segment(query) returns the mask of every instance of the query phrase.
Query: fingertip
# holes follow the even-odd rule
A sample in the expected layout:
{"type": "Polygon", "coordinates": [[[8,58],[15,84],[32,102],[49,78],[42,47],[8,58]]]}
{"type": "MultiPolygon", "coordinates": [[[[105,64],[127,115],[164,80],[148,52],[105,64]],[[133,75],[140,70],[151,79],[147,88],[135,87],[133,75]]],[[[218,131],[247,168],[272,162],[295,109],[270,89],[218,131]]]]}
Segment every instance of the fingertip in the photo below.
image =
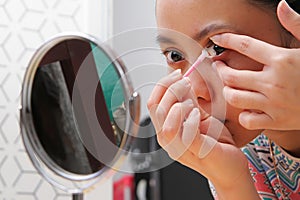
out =
{"type": "Polygon", "coordinates": [[[185,122],[184,121],[184,126],[191,126],[189,125],[195,126],[199,126],[200,118],[200,112],[198,108],[193,108],[191,112],[189,114],[185,122]]]}
{"type": "Polygon", "coordinates": [[[224,97],[227,102],[228,100],[228,95],[230,94],[228,94],[231,90],[230,91],[231,88],[230,87],[225,85],[223,88],[222,93],[223,91],[223,97],[224,97]]]}
{"type": "Polygon", "coordinates": [[[218,72],[222,72],[222,70],[229,70],[233,71],[234,70],[223,62],[219,60],[217,60],[213,62],[213,66],[214,64],[213,69],[214,67],[217,71],[218,72]]]}
{"type": "Polygon", "coordinates": [[[199,118],[200,120],[200,112],[198,108],[193,108],[193,109],[190,114],[191,117],[194,117],[198,119],[199,118]]]}
{"type": "Polygon", "coordinates": [[[211,37],[210,36],[210,41],[211,39],[214,43],[219,44],[220,44],[220,43],[222,39],[221,40],[222,35],[220,34],[216,34],[218,35],[215,35],[211,37]]]}
{"type": "Polygon", "coordinates": [[[191,81],[189,77],[184,77],[183,79],[186,83],[187,86],[191,86],[191,81]]]}
{"type": "Polygon", "coordinates": [[[210,37],[210,40],[214,42],[212,43],[214,43],[225,48],[228,48],[230,38],[232,35],[233,34],[227,32],[225,33],[217,34],[210,37]]]}
{"type": "Polygon", "coordinates": [[[214,61],[212,64],[212,68],[213,70],[218,76],[222,81],[223,79],[221,70],[223,67],[227,67],[226,66],[223,62],[219,61],[214,61]]]}
{"type": "Polygon", "coordinates": [[[190,113],[183,125],[182,139],[182,143],[187,147],[189,147],[193,142],[198,132],[198,130],[200,119],[200,113],[198,108],[194,108],[190,113]]]}
{"type": "Polygon", "coordinates": [[[294,11],[291,7],[286,1],[287,0],[281,0],[279,4],[278,5],[277,9],[277,13],[280,19],[284,18],[288,19],[292,17],[293,16],[298,15],[298,13],[294,11]]]}
{"type": "Polygon", "coordinates": [[[212,67],[214,70],[218,70],[220,67],[224,66],[224,63],[218,60],[217,60],[212,63],[212,67]]]}
{"type": "Polygon", "coordinates": [[[181,75],[181,69],[178,69],[173,71],[168,75],[170,76],[177,77],[181,75]]]}
{"type": "Polygon", "coordinates": [[[249,122],[248,117],[250,114],[250,112],[248,111],[244,111],[240,113],[239,116],[239,121],[240,125],[249,130],[250,126],[249,122]]]}
{"type": "Polygon", "coordinates": [[[267,125],[268,121],[269,123],[269,118],[264,112],[260,113],[253,111],[248,110],[240,113],[239,118],[239,123],[245,128],[249,130],[256,130],[263,129],[262,126],[267,125]]]}

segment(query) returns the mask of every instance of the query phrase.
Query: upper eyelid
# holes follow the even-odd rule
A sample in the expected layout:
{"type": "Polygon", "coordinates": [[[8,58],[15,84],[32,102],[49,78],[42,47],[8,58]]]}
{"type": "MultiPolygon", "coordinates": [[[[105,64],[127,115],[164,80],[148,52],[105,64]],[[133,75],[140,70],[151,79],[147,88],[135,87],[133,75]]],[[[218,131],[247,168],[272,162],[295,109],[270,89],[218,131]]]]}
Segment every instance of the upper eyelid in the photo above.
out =
{"type": "Polygon", "coordinates": [[[207,43],[206,44],[205,46],[204,44],[204,48],[208,47],[215,44],[212,40],[209,39],[207,43]]]}
{"type": "MultiPolygon", "coordinates": [[[[173,47],[170,47],[166,48],[161,48],[161,52],[164,54],[171,51],[175,51],[179,53],[185,58],[187,57],[185,53],[177,48],[173,47]]],[[[213,41],[209,39],[203,47],[203,48],[212,47],[210,46],[214,45],[213,41]]]]}
{"type": "Polygon", "coordinates": [[[184,57],[182,58],[186,58],[186,55],[181,51],[176,48],[167,48],[163,50],[162,48],[161,52],[164,54],[172,51],[175,51],[179,53],[184,57]]]}

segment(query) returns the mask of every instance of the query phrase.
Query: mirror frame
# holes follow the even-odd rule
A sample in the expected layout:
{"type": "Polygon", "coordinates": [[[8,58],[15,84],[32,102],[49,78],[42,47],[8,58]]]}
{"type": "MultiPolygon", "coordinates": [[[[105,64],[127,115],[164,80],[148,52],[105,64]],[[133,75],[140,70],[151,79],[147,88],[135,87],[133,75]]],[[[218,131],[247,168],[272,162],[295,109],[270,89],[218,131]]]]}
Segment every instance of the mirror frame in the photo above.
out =
{"type": "Polygon", "coordinates": [[[126,125],[123,137],[120,144],[119,150],[113,159],[113,166],[120,166],[120,162],[122,162],[122,157],[127,156],[123,153],[129,151],[133,137],[137,134],[140,115],[140,97],[138,93],[134,92],[131,82],[126,74],[126,69],[124,65],[104,43],[100,44],[96,38],[87,34],[76,32],[65,33],[59,34],[50,39],[37,49],[30,61],[23,80],[21,96],[20,119],[20,127],[24,145],[31,160],[36,169],[38,170],[47,181],[63,190],[73,193],[79,193],[99,181],[103,177],[101,175],[108,171],[111,171],[112,167],[105,166],[103,169],[88,175],[82,174],[76,174],[65,170],[57,164],[48,156],[39,140],[36,133],[32,115],[31,102],[32,88],[34,80],[35,74],[43,58],[49,50],[61,42],[71,39],[78,39],[93,43],[105,53],[112,62],[120,78],[124,92],[125,97],[126,117],[126,125]],[[71,181],[75,187],[71,189],[68,186],[58,183],[57,179],[63,179],[63,181],[71,181]],[[84,187],[76,187],[76,183],[81,184],[86,182],[84,187]]]}

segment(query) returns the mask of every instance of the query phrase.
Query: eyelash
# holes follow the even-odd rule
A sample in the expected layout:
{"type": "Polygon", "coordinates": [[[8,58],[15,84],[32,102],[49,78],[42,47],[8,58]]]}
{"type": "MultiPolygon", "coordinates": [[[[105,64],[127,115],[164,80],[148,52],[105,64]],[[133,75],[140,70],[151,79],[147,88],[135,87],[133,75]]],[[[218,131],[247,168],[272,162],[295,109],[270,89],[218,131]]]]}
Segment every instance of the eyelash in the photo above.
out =
{"type": "Polygon", "coordinates": [[[215,56],[219,55],[225,51],[227,49],[225,48],[224,48],[215,44],[211,41],[210,40],[208,47],[206,47],[206,49],[211,56],[215,56]]]}

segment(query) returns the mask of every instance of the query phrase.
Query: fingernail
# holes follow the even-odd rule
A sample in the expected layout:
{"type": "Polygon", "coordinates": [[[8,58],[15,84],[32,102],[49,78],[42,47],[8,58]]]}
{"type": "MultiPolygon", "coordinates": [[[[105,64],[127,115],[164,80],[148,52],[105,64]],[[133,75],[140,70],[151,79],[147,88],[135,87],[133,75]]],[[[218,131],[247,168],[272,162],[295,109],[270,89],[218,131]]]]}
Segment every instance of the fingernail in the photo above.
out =
{"type": "Polygon", "coordinates": [[[219,43],[221,40],[221,35],[215,35],[209,38],[215,43],[219,43]]]}
{"type": "Polygon", "coordinates": [[[279,8],[281,8],[281,12],[284,14],[288,14],[290,12],[290,8],[287,2],[285,1],[287,0],[282,0],[282,4],[284,4],[279,8]]]}
{"type": "Polygon", "coordinates": [[[229,88],[228,86],[224,86],[223,91],[222,91],[224,99],[227,100],[228,98],[228,94],[227,96],[229,88]]]}
{"type": "Polygon", "coordinates": [[[215,73],[220,77],[221,77],[221,76],[217,68],[218,68],[220,64],[219,61],[216,61],[212,63],[212,68],[215,73]]]}
{"type": "Polygon", "coordinates": [[[194,108],[189,115],[186,122],[185,121],[184,126],[189,126],[189,131],[183,131],[182,137],[182,141],[185,146],[188,147],[192,144],[198,132],[200,117],[199,111],[198,108],[194,108]]]}
{"type": "Polygon", "coordinates": [[[220,78],[222,81],[222,74],[220,72],[220,68],[218,71],[218,68],[222,66],[222,62],[220,61],[216,61],[212,63],[212,67],[213,69],[220,78]]]}
{"type": "Polygon", "coordinates": [[[181,69],[178,69],[174,71],[170,74],[171,77],[176,78],[181,76],[181,69]]]}
{"type": "Polygon", "coordinates": [[[194,106],[194,104],[192,100],[190,99],[188,99],[184,101],[183,104],[186,104],[184,105],[188,108],[193,108],[194,106]]]}
{"type": "Polygon", "coordinates": [[[183,80],[183,81],[187,83],[185,84],[188,88],[189,87],[191,86],[191,82],[189,78],[188,77],[184,77],[183,80]]]}
{"type": "Polygon", "coordinates": [[[214,63],[213,61],[212,66],[213,71],[217,72],[217,65],[215,61],[214,63]]]}
{"type": "Polygon", "coordinates": [[[193,105],[193,101],[190,99],[188,99],[183,102],[188,105],[193,105]]]}
{"type": "Polygon", "coordinates": [[[284,15],[285,15],[286,18],[291,18],[296,15],[298,16],[299,14],[300,9],[299,8],[299,1],[298,4],[296,0],[292,1],[290,1],[282,0],[280,3],[279,8],[279,12],[280,12],[284,15]]]}
{"type": "Polygon", "coordinates": [[[193,117],[197,117],[201,114],[200,113],[198,108],[195,108],[191,111],[190,116],[193,117]]]}

